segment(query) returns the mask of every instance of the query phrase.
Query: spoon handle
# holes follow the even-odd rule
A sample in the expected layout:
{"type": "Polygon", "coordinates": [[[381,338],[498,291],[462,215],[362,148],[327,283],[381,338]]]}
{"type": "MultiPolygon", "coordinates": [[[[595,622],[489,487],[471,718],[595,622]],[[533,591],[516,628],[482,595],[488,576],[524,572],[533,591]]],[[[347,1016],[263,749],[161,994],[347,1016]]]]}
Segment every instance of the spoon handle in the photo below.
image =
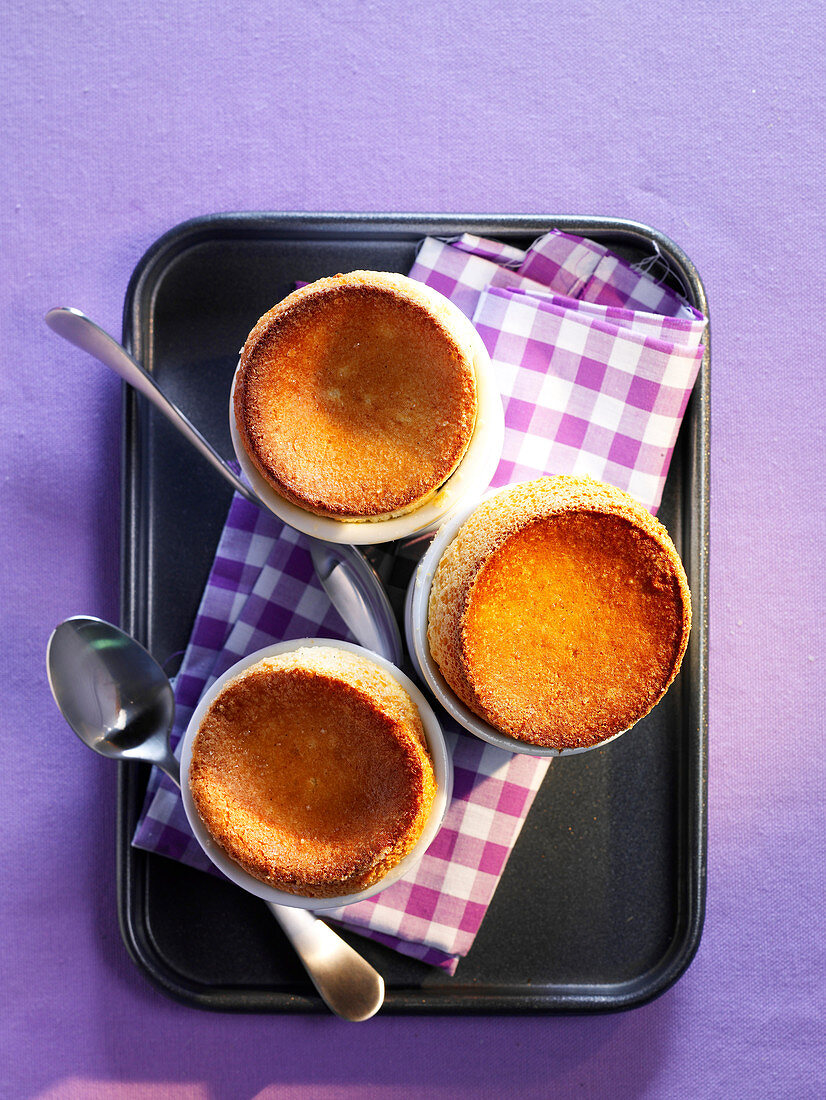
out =
{"type": "Polygon", "coordinates": [[[166,398],[152,377],[125,349],[81,311],[71,307],[57,307],[48,311],[45,317],[46,324],[57,334],[106,365],[155,405],[225,479],[248,500],[260,504],[259,498],[234,472],[182,412],[166,398]]]}
{"type": "Polygon", "coordinates": [[[306,535],[316,574],[330,599],[359,644],[383,657],[399,667],[402,663],[403,654],[400,630],[386,591],[373,567],[355,547],[343,544],[330,544],[306,535]]]}
{"type": "Polygon", "coordinates": [[[363,1021],[373,1016],[380,1008],[384,999],[384,981],[380,974],[361,956],[326,924],[309,911],[265,902],[286,935],[303,964],[321,998],[334,1013],[343,1018],[355,1022],[363,1021]]]}

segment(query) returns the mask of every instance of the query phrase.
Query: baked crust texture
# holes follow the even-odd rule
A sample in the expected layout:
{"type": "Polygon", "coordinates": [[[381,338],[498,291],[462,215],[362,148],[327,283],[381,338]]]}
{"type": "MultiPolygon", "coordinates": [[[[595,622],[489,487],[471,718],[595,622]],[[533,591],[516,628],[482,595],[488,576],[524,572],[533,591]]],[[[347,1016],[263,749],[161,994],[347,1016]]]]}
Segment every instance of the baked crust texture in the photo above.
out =
{"type": "Polygon", "coordinates": [[[468,518],[442,556],[433,577],[428,608],[428,642],[433,657],[450,688],[477,715],[498,730],[524,742],[559,750],[593,746],[632,726],[660,700],[680,669],[691,627],[691,599],[684,568],[666,529],[629,494],[594,479],[561,475],[517,485],[483,502],[468,518]]]}
{"type": "Polygon", "coordinates": [[[376,883],[412,849],[424,829],[436,791],[436,781],[419,712],[405,690],[392,676],[362,656],[332,647],[307,647],[261,661],[227,683],[208,709],[194,741],[189,779],[194,804],[208,832],[229,857],[260,881],[294,895],[325,898],[350,895],[376,883]]]}
{"type": "Polygon", "coordinates": [[[252,463],[269,485],[287,500],[313,513],[343,520],[382,519],[412,510],[428,500],[457,468],[469,444],[478,414],[474,338],[467,319],[445,298],[416,281],[394,273],[357,271],[318,280],[292,293],[259,320],[244,344],[235,381],[234,414],[239,436],[252,463]]]}

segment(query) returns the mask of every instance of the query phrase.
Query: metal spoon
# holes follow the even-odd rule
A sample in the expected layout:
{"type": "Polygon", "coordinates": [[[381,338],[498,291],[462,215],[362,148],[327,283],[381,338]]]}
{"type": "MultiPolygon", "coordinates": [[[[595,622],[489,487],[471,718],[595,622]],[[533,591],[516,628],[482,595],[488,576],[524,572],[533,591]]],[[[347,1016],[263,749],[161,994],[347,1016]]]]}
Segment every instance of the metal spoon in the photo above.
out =
{"type": "MultiPolygon", "coordinates": [[[[398,665],[403,658],[400,633],[391,605],[379,577],[361,553],[354,546],[333,544],[305,536],[308,540],[317,574],[330,599],[359,643],[398,665]]],[[[45,316],[46,323],[54,332],[106,365],[155,405],[225,479],[246,499],[262,507],[266,507],[254,491],[242,480],[160,388],[154,379],[118,342],[78,309],[67,307],[49,309],[45,316]]]]}
{"type": "MultiPolygon", "coordinates": [[[[63,716],[80,739],[93,750],[111,759],[147,761],[161,768],[177,786],[181,786],[180,765],[170,749],[168,737],[174,714],[174,700],[171,684],[160,666],[138,642],[111,624],[91,616],[78,616],[65,620],[52,632],[47,649],[47,672],[52,693],[63,716]]],[[[335,1014],[352,1021],[367,1020],[379,1010],[384,1000],[384,983],[381,975],[334,931],[308,911],[266,902],[299,956],[321,998],[335,1014]]]]}

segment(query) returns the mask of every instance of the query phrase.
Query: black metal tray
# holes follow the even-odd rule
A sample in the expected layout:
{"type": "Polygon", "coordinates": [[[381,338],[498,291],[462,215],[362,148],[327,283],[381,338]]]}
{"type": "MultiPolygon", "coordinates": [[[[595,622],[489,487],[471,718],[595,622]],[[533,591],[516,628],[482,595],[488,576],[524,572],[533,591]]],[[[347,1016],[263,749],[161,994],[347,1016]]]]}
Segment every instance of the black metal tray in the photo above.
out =
{"type": "MultiPolygon", "coordinates": [[[[386,1013],[530,1013],[614,1010],[641,1004],[667,989],[686,969],[700,941],[704,911],[706,855],[709,365],[708,352],[679,438],[660,513],[685,561],[695,605],[695,621],[682,673],[663,701],[632,733],[597,751],[553,761],[471,951],[453,977],[357,936],[348,937],[386,977],[386,1013]]],[[[408,271],[420,238],[470,232],[523,246],[552,226],[602,242],[634,261],[654,256],[696,307],[708,313],[703,286],[693,264],[670,240],[645,226],[608,219],[530,216],[240,214],[199,218],[171,230],[148,251],[134,272],[125,301],[124,342],[217,448],[229,457],[228,392],[239,348],[257,318],[300,281],[355,268],[408,271]]],[[[137,965],[168,995],[194,1006],[222,1011],[311,1012],[324,1009],[266,907],[230,884],[130,846],[149,774],[146,765],[119,766],[118,897],[122,936],[137,965]]],[[[143,399],[124,389],[121,622],[171,671],[185,646],[231,497],[223,481],[143,399]]]]}

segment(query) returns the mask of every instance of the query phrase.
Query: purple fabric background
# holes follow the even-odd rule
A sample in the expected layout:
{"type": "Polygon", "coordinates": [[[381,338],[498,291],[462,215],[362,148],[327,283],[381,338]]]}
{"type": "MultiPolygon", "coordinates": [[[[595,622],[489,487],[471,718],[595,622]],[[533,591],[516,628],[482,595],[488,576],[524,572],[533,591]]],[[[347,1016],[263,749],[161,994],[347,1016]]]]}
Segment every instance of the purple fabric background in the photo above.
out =
{"type": "Polygon", "coordinates": [[[0,88],[5,154],[0,160],[3,369],[0,546],[5,644],[0,822],[2,840],[0,1094],[11,1097],[396,1098],[413,1096],[816,1097],[826,1095],[826,868],[822,586],[824,413],[822,278],[825,134],[821,9],[800,0],[732,11],[709,0],[686,5],[513,0],[505,4],[287,2],[234,4],[223,17],[204,4],[12,3],[5,10],[0,88]],[[124,953],[116,924],[113,848],[115,772],[78,745],[53,708],[44,675],[45,640],[58,619],[82,611],[117,620],[120,383],[46,331],[41,315],[52,304],[76,304],[116,334],[128,276],[143,252],[165,230],[191,215],[243,209],[526,212],[610,215],[647,222],[674,238],[698,264],[713,314],[710,819],[708,914],[698,958],[674,988],[648,1007],[602,1018],[379,1018],[358,1027],[325,1017],[216,1017],[178,1006],[151,989],[124,953]]]}

